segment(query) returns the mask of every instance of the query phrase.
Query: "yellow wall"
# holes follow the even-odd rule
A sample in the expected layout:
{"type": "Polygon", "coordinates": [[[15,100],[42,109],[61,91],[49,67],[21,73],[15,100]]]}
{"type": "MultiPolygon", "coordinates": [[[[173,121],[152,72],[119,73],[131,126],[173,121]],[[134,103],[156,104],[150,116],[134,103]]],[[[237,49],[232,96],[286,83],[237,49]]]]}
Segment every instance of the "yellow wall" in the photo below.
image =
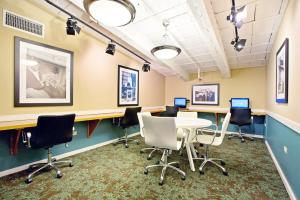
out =
{"type": "Polygon", "coordinates": [[[299,61],[300,55],[300,4],[300,0],[290,0],[288,4],[287,8],[274,43],[273,48],[267,68],[267,110],[288,118],[299,123],[300,121],[300,77],[299,79],[300,71],[299,61]],[[282,44],[285,38],[289,38],[289,87],[288,104],[280,104],[276,103],[276,53],[282,44]]]}
{"type": "Polygon", "coordinates": [[[4,8],[8,10],[41,22],[46,26],[45,38],[41,38],[29,35],[0,25],[0,92],[1,96],[0,101],[0,115],[31,113],[52,112],[103,109],[117,108],[117,76],[118,64],[134,68],[140,70],[140,105],[143,106],[160,106],[165,104],[165,78],[160,74],[152,70],[151,72],[145,73],[141,71],[142,63],[132,59],[125,55],[117,51],[114,57],[105,53],[105,49],[107,44],[82,31],[80,35],[72,36],[67,36],[65,32],[66,21],[34,5],[32,0],[0,0],[0,7],[1,11],[0,20],[2,25],[2,13],[4,8]],[[74,106],[52,107],[46,107],[14,108],[14,36],[18,36],[53,46],[69,50],[74,52],[74,106]]]}
{"type": "MultiPolygon", "coordinates": [[[[220,106],[205,106],[208,107],[217,107],[224,108],[229,107],[229,102],[230,98],[235,97],[249,97],[250,99],[252,108],[257,109],[265,109],[265,68],[259,67],[256,68],[248,68],[232,70],[232,76],[230,79],[226,79],[222,78],[219,72],[210,72],[202,73],[202,82],[194,79],[198,76],[194,75],[192,76],[191,81],[185,82],[179,79],[175,76],[166,78],[166,105],[173,105],[173,97],[185,97],[192,100],[191,94],[192,86],[193,84],[220,83],[220,106]]],[[[203,104],[199,106],[204,107],[203,104]]]]}

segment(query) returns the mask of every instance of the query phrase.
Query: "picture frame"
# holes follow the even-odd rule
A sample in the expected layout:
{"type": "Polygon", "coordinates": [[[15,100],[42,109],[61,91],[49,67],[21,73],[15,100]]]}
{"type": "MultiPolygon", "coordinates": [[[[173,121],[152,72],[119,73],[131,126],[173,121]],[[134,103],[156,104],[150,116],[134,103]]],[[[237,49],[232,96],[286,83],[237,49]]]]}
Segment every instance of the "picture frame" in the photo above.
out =
{"type": "Polygon", "coordinates": [[[118,106],[138,106],[139,104],[139,70],[134,69],[120,65],[118,65],[118,106]]]}
{"type": "Polygon", "coordinates": [[[208,105],[217,106],[219,105],[220,93],[220,86],[217,82],[217,84],[197,84],[192,86],[192,105],[208,105]]]}
{"type": "Polygon", "coordinates": [[[15,107],[38,106],[60,106],[73,105],[73,52],[59,48],[22,38],[15,36],[14,41],[14,102],[15,107]]]}
{"type": "Polygon", "coordinates": [[[276,54],[276,102],[279,103],[288,103],[288,79],[289,79],[288,75],[289,61],[288,62],[289,56],[289,41],[287,37],[279,49],[276,54]]]}

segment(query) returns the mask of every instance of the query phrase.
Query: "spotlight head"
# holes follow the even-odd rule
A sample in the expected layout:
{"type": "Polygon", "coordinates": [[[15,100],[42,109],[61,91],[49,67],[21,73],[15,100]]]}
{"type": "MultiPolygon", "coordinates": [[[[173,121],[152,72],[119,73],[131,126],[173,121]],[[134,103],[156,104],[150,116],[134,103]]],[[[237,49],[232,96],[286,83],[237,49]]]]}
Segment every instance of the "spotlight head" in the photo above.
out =
{"type": "Polygon", "coordinates": [[[150,63],[145,62],[142,68],[142,71],[145,72],[151,71],[150,70],[150,63]]]}
{"type": "Polygon", "coordinates": [[[227,16],[227,20],[233,23],[237,28],[241,28],[247,16],[247,7],[246,5],[236,10],[234,6],[231,8],[231,12],[229,16],[227,16]]]}
{"type": "Polygon", "coordinates": [[[244,48],[246,43],[246,39],[242,39],[236,38],[236,41],[234,45],[234,49],[239,52],[244,48]]]}
{"type": "Polygon", "coordinates": [[[115,51],[115,44],[112,42],[110,42],[107,47],[106,49],[106,53],[112,55],[114,55],[115,51]]]}
{"type": "Polygon", "coordinates": [[[76,33],[79,34],[81,29],[78,25],[77,27],[77,21],[73,18],[68,18],[67,23],[66,21],[67,28],[66,26],[66,31],[67,35],[75,35],[76,33]]]}

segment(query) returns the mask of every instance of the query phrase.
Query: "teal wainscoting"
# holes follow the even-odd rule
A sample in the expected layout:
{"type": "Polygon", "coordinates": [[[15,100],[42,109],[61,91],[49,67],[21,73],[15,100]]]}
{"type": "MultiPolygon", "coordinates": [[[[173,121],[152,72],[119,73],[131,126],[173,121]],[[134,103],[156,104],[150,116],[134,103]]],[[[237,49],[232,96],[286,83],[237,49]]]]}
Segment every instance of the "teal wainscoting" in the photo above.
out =
{"type": "MultiPolygon", "coordinates": [[[[75,126],[77,133],[73,138],[73,140],[69,143],[67,149],[64,144],[58,145],[52,148],[53,155],[58,155],[90,146],[105,142],[114,139],[123,135],[123,131],[120,127],[112,125],[112,119],[108,119],[106,120],[102,120],[90,138],[87,138],[87,123],[85,122],[76,123],[75,126]]],[[[47,158],[47,151],[43,149],[27,149],[21,141],[19,145],[18,154],[14,156],[10,155],[9,148],[10,132],[0,132],[0,172],[6,170],[37,161],[47,158]]],[[[139,126],[136,126],[129,129],[129,134],[139,132],[139,126]]]]}
{"type": "Polygon", "coordinates": [[[267,124],[266,133],[265,137],[271,149],[288,181],[297,199],[300,199],[300,133],[298,133],[271,117],[269,115],[267,118],[267,124]],[[289,149],[286,155],[283,149],[285,145],[289,149]]]}
{"type": "MultiPolygon", "coordinates": [[[[244,126],[242,127],[242,131],[243,133],[259,135],[263,136],[265,133],[265,124],[260,122],[262,121],[261,120],[259,116],[254,116],[253,122],[254,123],[249,126],[244,126]]],[[[198,117],[201,118],[211,120],[214,124],[216,123],[215,118],[215,114],[211,113],[208,113],[198,112],[198,117]]],[[[238,132],[238,128],[236,125],[230,124],[228,128],[228,131],[233,132],[238,132]]],[[[220,115],[218,124],[219,126],[219,130],[221,129],[222,123],[225,116],[225,113],[224,115],[220,115]]]]}

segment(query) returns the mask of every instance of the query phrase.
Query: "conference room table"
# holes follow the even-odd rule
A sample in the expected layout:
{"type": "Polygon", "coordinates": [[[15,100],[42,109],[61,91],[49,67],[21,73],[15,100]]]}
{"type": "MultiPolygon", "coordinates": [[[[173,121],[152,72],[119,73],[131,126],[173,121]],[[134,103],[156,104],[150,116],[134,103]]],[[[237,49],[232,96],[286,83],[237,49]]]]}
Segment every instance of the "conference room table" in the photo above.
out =
{"type": "Polygon", "coordinates": [[[187,132],[187,133],[185,137],[185,141],[188,158],[191,170],[194,171],[195,171],[195,165],[194,167],[193,157],[196,158],[197,156],[194,147],[192,143],[193,139],[194,138],[196,133],[196,129],[208,127],[212,125],[212,122],[209,120],[198,118],[190,118],[180,117],[176,117],[175,119],[175,123],[177,128],[187,129],[190,131],[184,131],[187,132]]]}

